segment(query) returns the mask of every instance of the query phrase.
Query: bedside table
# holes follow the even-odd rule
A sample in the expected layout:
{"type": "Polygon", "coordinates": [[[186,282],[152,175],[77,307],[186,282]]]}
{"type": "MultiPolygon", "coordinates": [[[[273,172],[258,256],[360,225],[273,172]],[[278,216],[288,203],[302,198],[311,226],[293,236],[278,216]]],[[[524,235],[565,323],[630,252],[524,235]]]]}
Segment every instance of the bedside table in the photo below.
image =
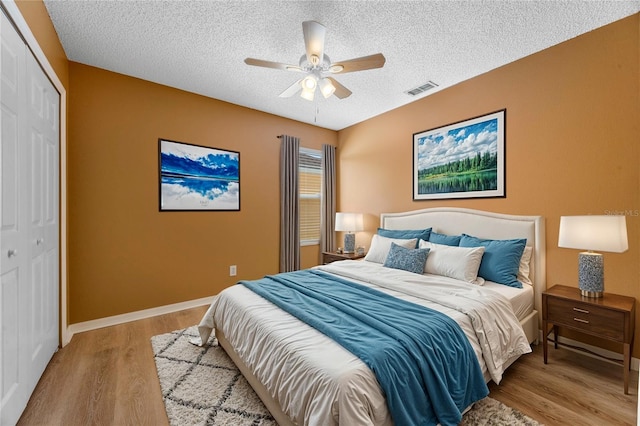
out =
{"type": "Polygon", "coordinates": [[[355,260],[360,259],[365,257],[365,254],[345,253],[339,254],[335,252],[322,252],[322,260],[323,264],[328,264],[336,261],[345,260],[355,260]]]}
{"type": "Polygon", "coordinates": [[[599,298],[590,298],[582,296],[578,288],[556,285],[542,293],[542,314],[544,363],[547,364],[548,346],[547,338],[552,326],[554,334],[554,346],[557,350],[558,332],[558,327],[564,327],[604,339],[623,344],[624,393],[628,394],[629,373],[635,323],[635,298],[607,293],[599,298]]]}

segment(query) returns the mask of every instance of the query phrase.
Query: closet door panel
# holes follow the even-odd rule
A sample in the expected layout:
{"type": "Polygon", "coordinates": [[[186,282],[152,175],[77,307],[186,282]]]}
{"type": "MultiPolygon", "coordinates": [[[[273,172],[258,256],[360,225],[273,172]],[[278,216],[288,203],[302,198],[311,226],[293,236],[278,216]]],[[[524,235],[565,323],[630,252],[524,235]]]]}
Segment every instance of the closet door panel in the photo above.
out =
{"type": "Polygon", "coordinates": [[[28,154],[31,161],[29,178],[30,186],[30,216],[30,244],[31,256],[34,258],[41,254],[43,250],[42,244],[44,235],[42,213],[43,215],[43,179],[44,175],[43,148],[43,135],[35,128],[30,128],[30,144],[28,154]]]}
{"type": "Polygon", "coordinates": [[[25,336],[30,328],[31,317],[26,307],[30,299],[30,284],[28,256],[28,223],[26,219],[29,189],[28,182],[26,131],[26,113],[27,109],[25,72],[27,49],[3,13],[0,25],[0,108],[1,140],[0,159],[1,163],[0,208],[0,401],[0,424],[12,424],[16,422],[25,407],[32,389],[29,389],[29,364],[24,362],[28,341],[25,336]]]}
{"type": "Polygon", "coordinates": [[[25,102],[23,98],[25,89],[24,80],[18,77],[25,72],[25,47],[22,41],[14,31],[8,31],[6,18],[2,14],[2,37],[0,45],[0,76],[1,84],[0,89],[1,99],[0,106],[1,110],[0,121],[2,125],[0,159],[1,157],[1,180],[0,229],[2,233],[0,239],[2,249],[0,259],[0,263],[3,273],[18,267],[19,260],[26,256],[26,252],[21,253],[20,249],[24,249],[21,242],[25,237],[26,224],[22,223],[20,216],[25,206],[26,187],[20,187],[26,182],[25,169],[18,166],[26,159],[25,145],[20,142],[25,135],[24,124],[25,102]]]}
{"type": "Polygon", "coordinates": [[[29,153],[30,161],[29,173],[30,195],[29,216],[30,220],[29,257],[31,277],[31,321],[32,331],[29,337],[31,350],[29,355],[32,361],[31,369],[33,373],[30,379],[35,385],[58,346],[58,273],[51,277],[45,272],[51,267],[46,265],[57,258],[58,249],[57,196],[58,174],[57,157],[54,162],[52,156],[57,156],[57,142],[59,138],[56,126],[51,125],[51,116],[57,117],[58,99],[57,93],[33,56],[28,55],[26,59],[27,67],[27,97],[29,101],[27,118],[30,135],[29,153]],[[48,225],[45,219],[47,212],[52,219],[48,225]]]}

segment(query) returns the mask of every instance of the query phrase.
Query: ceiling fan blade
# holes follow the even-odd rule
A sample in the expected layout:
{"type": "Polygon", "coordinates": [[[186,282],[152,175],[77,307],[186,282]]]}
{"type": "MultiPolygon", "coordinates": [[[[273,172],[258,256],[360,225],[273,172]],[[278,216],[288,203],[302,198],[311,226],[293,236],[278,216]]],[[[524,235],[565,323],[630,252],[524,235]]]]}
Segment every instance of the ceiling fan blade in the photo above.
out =
{"type": "Polygon", "coordinates": [[[284,98],[293,96],[294,95],[302,89],[301,83],[302,79],[300,79],[294,83],[289,87],[282,92],[279,96],[284,98]]]}
{"type": "Polygon", "coordinates": [[[341,61],[331,64],[330,70],[341,67],[341,70],[331,71],[334,73],[338,73],[342,74],[350,72],[361,71],[371,69],[379,68],[383,67],[386,61],[385,57],[380,53],[372,55],[353,59],[344,61],[341,61]]]}
{"type": "Polygon", "coordinates": [[[337,97],[341,99],[343,99],[349,97],[352,93],[352,92],[333,78],[329,77],[326,77],[327,79],[331,81],[331,82],[335,88],[335,92],[333,94],[337,97]]]}
{"type": "Polygon", "coordinates": [[[251,58],[246,58],[244,62],[249,65],[276,69],[288,71],[294,71],[301,72],[303,71],[299,66],[263,60],[251,58]]]}
{"type": "Polygon", "coordinates": [[[321,64],[323,60],[326,29],[323,25],[315,21],[305,21],[301,24],[303,25],[303,32],[307,59],[310,64],[315,65],[321,64]]]}

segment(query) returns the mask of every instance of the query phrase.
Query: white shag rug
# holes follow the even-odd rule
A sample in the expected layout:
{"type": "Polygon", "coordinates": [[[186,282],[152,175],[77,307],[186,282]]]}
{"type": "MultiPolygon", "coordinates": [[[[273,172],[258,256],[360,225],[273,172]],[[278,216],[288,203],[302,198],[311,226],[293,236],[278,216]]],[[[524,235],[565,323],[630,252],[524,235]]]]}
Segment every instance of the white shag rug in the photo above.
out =
{"type": "MultiPolygon", "coordinates": [[[[196,326],[152,337],[151,342],[167,415],[171,426],[210,425],[247,425],[256,426],[277,425],[274,419],[226,353],[218,344],[213,336],[203,348],[189,343],[190,339],[199,335],[196,326]]],[[[496,426],[539,426],[538,422],[492,398],[488,397],[475,404],[471,410],[464,415],[461,425],[496,426]]]]}

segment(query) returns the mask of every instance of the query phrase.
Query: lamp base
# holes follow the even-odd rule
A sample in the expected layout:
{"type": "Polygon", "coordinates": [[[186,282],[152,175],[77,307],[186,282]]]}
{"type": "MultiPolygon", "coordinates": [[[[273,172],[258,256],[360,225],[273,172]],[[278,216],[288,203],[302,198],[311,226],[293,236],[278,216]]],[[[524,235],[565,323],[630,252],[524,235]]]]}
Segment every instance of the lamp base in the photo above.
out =
{"type": "Polygon", "coordinates": [[[354,253],[355,251],[355,234],[351,233],[346,233],[344,236],[344,248],[343,252],[346,253],[354,253]]]}
{"type": "Polygon", "coordinates": [[[585,297],[592,298],[598,298],[602,297],[604,293],[602,292],[594,292],[586,290],[582,290],[581,288],[581,295],[585,297]]]}
{"type": "Polygon", "coordinates": [[[598,298],[603,296],[604,288],[604,271],[603,258],[602,254],[590,252],[583,252],[579,254],[579,288],[582,295],[587,297],[598,298]]]}

